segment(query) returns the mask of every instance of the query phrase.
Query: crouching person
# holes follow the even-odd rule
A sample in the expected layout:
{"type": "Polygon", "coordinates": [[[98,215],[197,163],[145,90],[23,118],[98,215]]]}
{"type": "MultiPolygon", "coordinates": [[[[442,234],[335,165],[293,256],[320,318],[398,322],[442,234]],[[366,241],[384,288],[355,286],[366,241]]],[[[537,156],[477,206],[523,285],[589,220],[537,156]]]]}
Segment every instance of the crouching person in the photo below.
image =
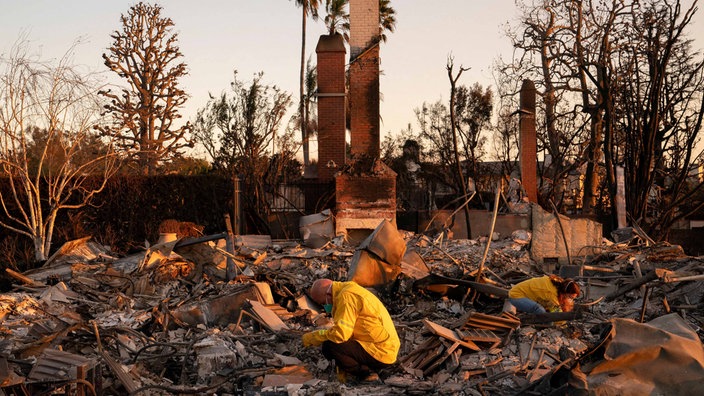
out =
{"type": "Polygon", "coordinates": [[[395,363],[400,346],[400,341],[390,315],[380,300],[373,294],[353,281],[345,282],[335,282],[329,279],[319,279],[314,282],[310,289],[309,294],[312,299],[323,306],[328,313],[332,313],[333,324],[331,328],[318,330],[304,334],[302,339],[304,347],[322,346],[322,353],[327,359],[336,361],[339,380],[344,383],[350,374],[358,380],[378,380],[377,372],[395,363]]]}
{"type": "Polygon", "coordinates": [[[547,275],[541,277],[528,279],[515,285],[510,289],[507,302],[504,306],[504,311],[514,311],[530,313],[561,312],[570,312],[573,310],[574,300],[580,293],[580,287],[573,279],[564,279],[555,275],[547,275]]]}

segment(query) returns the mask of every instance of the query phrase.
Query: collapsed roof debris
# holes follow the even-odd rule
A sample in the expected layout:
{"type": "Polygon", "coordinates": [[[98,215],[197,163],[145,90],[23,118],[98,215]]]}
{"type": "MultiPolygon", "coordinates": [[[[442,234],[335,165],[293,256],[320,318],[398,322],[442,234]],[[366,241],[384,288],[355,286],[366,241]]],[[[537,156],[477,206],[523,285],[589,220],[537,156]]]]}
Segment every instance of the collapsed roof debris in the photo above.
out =
{"type": "Polygon", "coordinates": [[[512,237],[492,241],[480,279],[476,275],[488,240],[446,240],[396,230],[392,223],[384,222],[356,248],[318,231],[310,246],[258,236],[238,236],[234,249],[225,247],[227,234],[172,240],[147,247],[144,252],[121,258],[87,238],[67,243],[41,268],[20,273],[7,271],[16,281],[13,291],[0,295],[0,394],[153,395],[182,394],[254,395],[383,394],[603,394],[615,389],[627,394],[687,394],[704,392],[704,351],[701,344],[704,300],[702,258],[688,257],[677,247],[633,238],[617,243],[605,241],[593,255],[576,257],[558,269],[581,282],[583,292],[573,313],[516,316],[502,310],[509,286],[542,273],[530,256],[530,231],[518,230],[512,237]],[[381,383],[340,384],[333,367],[316,349],[304,349],[299,337],[313,328],[330,325],[330,318],[305,294],[313,281],[322,277],[338,280],[352,279],[375,290],[392,315],[402,342],[397,364],[381,373],[381,383]],[[233,278],[228,281],[228,257],[235,263],[233,278]]]}

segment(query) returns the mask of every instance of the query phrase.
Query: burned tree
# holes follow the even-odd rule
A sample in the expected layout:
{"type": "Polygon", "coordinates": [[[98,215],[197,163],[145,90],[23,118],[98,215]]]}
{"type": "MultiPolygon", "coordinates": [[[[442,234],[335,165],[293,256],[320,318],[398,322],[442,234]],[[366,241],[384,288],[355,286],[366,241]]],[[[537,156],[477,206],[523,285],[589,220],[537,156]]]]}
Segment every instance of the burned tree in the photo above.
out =
{"type": "MultiPolygon", "coordinates": [[[[507,35],[515,48],[520,49],[509,63],[499,62],[497,79],[504,115],[504,123],[511,123],[510,114],[517,119],[518,97],[522,82],[527,79],[534,82],[539,96],[538,111],[535,115],[536,125],[543,125],[538,130],[538,150],[544,152],[546,160],[540,170],[539,184],[539,202],[547,203],[551,199],[560,206],[561,199],[564,193],[563,184],[570,172],[578,168],[587,161],[584,148],[588,145],[588,130],[585,126],[587,117],[573,105],[583,99],[575,92],[574,69],[565,54],[570,52],[570,46],[573,41],[569,25],[561,18],[563,10],[556,6],[551,6],[540,0],[518,3],[518,7],[522,14],[520,25],[507,31],[507,35]]],[[[511,146],[509,142],[504,141],[499,144],[507,148],[511,146]]],[[[509,138],[509,134],[504,133],[505,138],[509,138]]]]}
{"type": "Polygon", "coordinates": [[[689,9],[682,10],[680,1],[661,4],[646,4],[640,9],[633,9],[629,17],[632,21],[630,34],[634,39],[632,47],[624,49],[624,55],[616,67],[628,70],[633,78],[614,93],[614,101],[622,106],[613,115],[614,133],[605,137],[605,152],[609,176],[615,172],[614,167],[623,162],[626,173],[626,201],[632,218],[643,221],[654,235],[663,236],[674,222],[704,206],[701,179],[691,177],[691,168],[700,164],[703,156],[696,146],[700,139],[704,106],[704,58],[692,48],[692,41],[685,36],[695,10],[696,1],[689,9]],[[637,84],[640,80],[648,84],[637,84]]]}
{"type": "MultiPolygon", "coordinates": [[[[470,69],[461,66],[455,76],[453,69],[454,62],[452,57],[449,57],[446,67],[450,84],[450,125],[454,158],[456,170],[456,180],[461,189],[462,196],[468,196],[467,184],[460,160],[457,132],[459,125],[457,114],[458,105],[457,104],[457,83],[463,72],[470,69]]],[[[468,235],[471,235],[471,231],[469,217],[469,207],[464,205],[465,221],[468,235]]]]}
{"type": "Polygon", "coordinates": [[[116,31],[111,35],[113,42],[108,53],[103,55],[105,65],[127,83],[128,87],[116,92],[105,90],[99,92],[110,100],[105,107],[106,113],[112,115],[114,123],[101,129],[103,134],[115,137],[118,148],[134,156],[139,167],[139,171],[144,174],[154,174],[160,162],[168,160],[181,149],[192,145],[188,135],[191,128],[190,123],[176,127],[175,122],[181,117],[179,110],[189,97],[179,86],[179,79],[187,74],[187,66],[181,61],[182,55],[177,44],[177,34],[171,31],[174,25],[172,19],[162,16],[162,6],[140,3],[130,8],[127,15],[121,15],[122,31],[116,31]]]}
{"type": "Polygon", "coordinates": [[[56,65],[39,61],[28,54],[26,44],[21,43],[14,47],[8,58],[0,58],[0,175],[7,186],[0,191],[0,203],[3,215],[0,219],[0,226],[31,239],[34,247],[34,258],[38,261],[45,260],[50,253],[56,220],[59,212],[85,207],[94,196],[103,190],[108,179],[116,171],[116,158],[108,141],[100,141],[93,128],[100,123],[100,99],[95,93],[96,82],[92,76],[79,73],[66,54],[56,65]]]}
{"type": "Polygon", "coordinates": [[[479,162],[486,152],[485,146],[487,138],[481,134],[486,131],[490,126],[490,122],[493,110],[493,95],[490,88],[485,89],[476,82],[471,88],[464,86],[457,86],[454,97],[454,109],[455,118],[454,122],[460,142],[460,149],[462,150],[467,162],[467,171],[469,176],[477,179],[478,167],[479,162]]]}
{"type": "Polygon", "coordinates": [[[639,2],[613,2],[599,3],[563,0],[556,2],[534,1],[524,5],[524,17],[514,42],[521,55],[511,67],[534,79],[541,92],[549,151],[556,137],[562,152],[569,154],[576,164],[586,163],[584,194],[584,214],[613,213],[611,204],[616,198],[616,167],[624,167],[626,174],[626,200],[628,213],[656,236],[663,237],[676,218],[698,206],[690,200],[701,187],[688,176],[689,169],[697,160],[696,144],[700,131],[700,121],[703,60],[692,49],[685,33],[696,10],[696,2],[684,10],[679,0],[639,2]],[[564,121],[551,130],[551,119],[564,121]]]}
{"type": "Polygon", "coordinates": [[[277,87],[267,85],[262,81],[263,73],[257,74],[249,83],[239,80],[235,71],[231,90],[211,99],[204,109],[199,110],[194,129],[195,139],[205,147],[213,159],[215,168],[226,174],[238,174],[244,177],[243,186],[245,205],[252,210],[247,211],[251,218],[247,219],[264,233],[268,224],[266,218],[269,209],[265,192],[266,183],[274,184],[285,171],[281,169],[273,169],[273,165],[291,164],[295,150],[290,145],[292,137],[290,133],[277,143],[279,149],[276,155],[272,152],[274,140],[277,136],[282,119],[291,104],[291,96],[277,87]]]}

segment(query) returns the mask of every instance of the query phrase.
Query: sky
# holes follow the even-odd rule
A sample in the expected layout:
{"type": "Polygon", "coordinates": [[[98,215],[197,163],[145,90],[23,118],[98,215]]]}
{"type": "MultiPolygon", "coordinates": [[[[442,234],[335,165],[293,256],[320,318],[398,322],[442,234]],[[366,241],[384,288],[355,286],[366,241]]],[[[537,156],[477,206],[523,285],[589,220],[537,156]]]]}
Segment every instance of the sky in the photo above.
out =
{"type": "MultiPolygon", "coordinates": [[[[461,66],[470,69],[463,73],[459,83],[470,86],[476,82],[486,86],[494,85],[491,68],[497,58],[511,59],[512,48],[504,33],[506,23],[515,23],[517,15],[514,0],[394,0],[391,4],[396,11],[396,31],[388,34],[388,41],[381,46],[381,134],[396,133],[415,122],[414,110],[425,102],[448,101],[449,81],[445,67],[449,56],[454,57],[455,71],[461,66]]],[[[301,10],[290,0],[161,0],[162,14],[175,22],[174,31],[179,34],[179,46],[190,73],[180,81],[190,97],[181,113],[186,120],[192,120],[198,110],[206,105],[210,93],[218,94],[229,87],[235,69],[239,80],[249,81],[258,72],[264,72],[264,83],[277,86],[290,93],[297,103],[300,60],[301,10]]],[[[121,28],[119,18],[137,1],[113,0],[0,0],[0,53],[6,53],[19,36],[26,33],[33,50],[38,51],[43,59],[52,59],[62,56],[78,38],[81,42],[74,52],[75,62],[92,70],[107,72],[101,57],[111,43],[110,34],[121,28]]],[[[315,60],[315,46],[320,35],[326,33],[323,21],[308,21],[306,53],[315,60]]],[[[697,49],[704,49],[704,13],[701,4],[690,33],[697,49]]],[[[693,0],[684,0],[683,4],[688,7],[693,0]]]]}

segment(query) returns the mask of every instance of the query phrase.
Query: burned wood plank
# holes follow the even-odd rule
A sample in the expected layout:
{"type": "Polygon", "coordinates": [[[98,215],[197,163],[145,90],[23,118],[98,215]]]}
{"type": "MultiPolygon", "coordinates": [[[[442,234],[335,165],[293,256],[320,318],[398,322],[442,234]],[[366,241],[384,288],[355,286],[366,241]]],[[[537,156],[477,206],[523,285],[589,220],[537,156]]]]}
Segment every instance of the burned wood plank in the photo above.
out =
{"type": "Polygon", "coordinates": [[[441,345],[426,355],[424,359],[419,362],[415,367],[416,369],[423,370],[425,374],[424,368],[431,364],[434,360],[440,357],[445,349],[445,346],[441,344],[441,345]]]}
{"type": "Polygon", "coordinates": [[[446,348],[442,355],[439,356],[437,360],[436,360],[427,368],[423,370],[424,377],[431,373],[435,370],[451,356],[454,351],[458,348],[460,344],[459,342],[454,342],[451,346],[446,348]]]}
{"type": "Polygon", "coordinates": [[[422,350],[408,363],[410,367],[417,368],[423,360],[424,360],[430,355],[438,350],[438,347],[441,347],[442,345],[439,339],[433,337],[432,341],[434,341],[427,347],[422,350]]]}
{"type": "Polygon", "coordinates": [[[472,350],[479,351],[480,349],[477,345],[470,341],[464,341],[459,337],[455,331],[447,328],[438,324],[432,322],[424,318],[423,322],[426,327],[433,333],[439,336],[454,342],[459,342],[463,346],[467,348],[472,350]]]}
{"type": "Polygon", "coordinates": [[[4,269],[8,275],[17,280],[21,282],[30,286],[36,287],[39,286],[46,286],[46,285],[40,282],[34,280],[24,275],[9,268],[4,269]]]}
{"type": "Polygon", "coordinates": [[[470,315],[469,319],[482,319],[489,320],[495,323],[501,324],[512,327],[520,325],[520,319],[516,318],[512,318],[497,316],[476,312],[470,315]]]}
{"type": "Polygon", "coordinates": [[[273,332],[277,332],[283,330],[288,330],[288,327],[275,312],[268,308],[258,301],[254,300],[247,300],[248,308],[249,313],[256,316],[269,330],[273,332]]]}
{"type": "Polygon", "coordinates": [[[120,382],[125,388],[129,394],[133,394],[139,387],[132,376],[132,375],[127,372],[123,369],[122,365],[113,358],[106,352],[102,350],[101,355],[106,364],[116,376],[120,382]]]}
{"type": "Polygon", "coordinates": [[[234,242],[234,234],[233,232],[229,214],[226,213],[224,216],[226,227],[226,250],[230,255],[226,256],[226,280],[229,281],[235,278],[237,274],[237,267],[234,260],[235,251],[234,242]]]}
{"type": "Polygon", "coordinates": [[[401,359],[401,363],[403,364],[407,362],[413,358],[418,356],[418,355],[428,351],[429,349],[433,348],[435,343],[436,345],[440,341],[436,338],[428,338],[420,345],[413,351],[401,359]]]}
{"type": "Polygon", "coordinates": [[[512,313],[504,311],[504,312],[501,313],[501,316],[506,318],[517,322],[520,324],[520,318],[512,313]]]}
{"type": "Polygon", "coordinates": [[[448,371],[451,372],[456,372],[458,368],[462,365],[461,364],[460,358],[463,350],[460,348],[456,350],[450,355],[450,360],[447,364],[446,366],[448,371]]]}
{"type": "Polygon", "coordinates": [[[644,292],[643,295],[643,301],[641,310],[640,314],[640,318],[639,322],[642,323],[644,322],[645,315],[649,297],[652,289],[650,286],[646,287],[644,292]]]}
{"type": "Polygon", "coordinates": [[[514,330],[519,327],[521,323],[520,319],[512,319],[514,318],[496,316],[478,313],[472,313],[463,326],[463,330],[471,327],[489,330],[514,330]]]}
{"type": "Polygon", "coordinates": [[[492,342],[490,343],[499,342],[502,340],[497,335],[490,330],[482,329],[465,329],[463,330],[458,330],[456,331],[462,335],[462,339],[466,341],[481,342],[492,342]]]}
{"type": "Polygon", "coordinates": [[[86,379],[83,377],[79,377],[79,372],[85,374],[87,370],[92,369],[96,363],[94,360],[86,358],[82,356],[58,350],[48,348],[43,351],[34,367],[29,374],[28,379],[38,381],[52,381],[86,379]],[[83,369],[78,370],[79,367],[83,369]]]}
{"type": "Polygon", "coordinates": [[[704,280],[704,275],[692,275],[690,276],[666,276],[664,280],[667,283],[681,282],[688,281],[699,281],[704,280]]]}

